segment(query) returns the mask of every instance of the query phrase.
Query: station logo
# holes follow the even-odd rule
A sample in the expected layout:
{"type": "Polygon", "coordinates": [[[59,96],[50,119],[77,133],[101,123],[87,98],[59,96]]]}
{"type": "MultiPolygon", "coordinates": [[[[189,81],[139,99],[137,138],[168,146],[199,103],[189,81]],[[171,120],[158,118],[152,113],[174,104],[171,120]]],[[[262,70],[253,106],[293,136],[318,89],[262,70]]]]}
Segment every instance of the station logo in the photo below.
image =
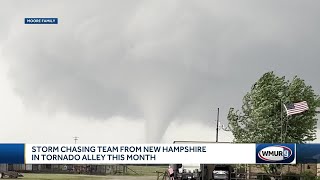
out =
{"type": "Polygon", "coordinates": [[[256,163],[260,163],[271,164],[275,163],[278,164],[294,164],[296,163],[295,152],[295,144],[257,144],[256,147],[256,163]]]}

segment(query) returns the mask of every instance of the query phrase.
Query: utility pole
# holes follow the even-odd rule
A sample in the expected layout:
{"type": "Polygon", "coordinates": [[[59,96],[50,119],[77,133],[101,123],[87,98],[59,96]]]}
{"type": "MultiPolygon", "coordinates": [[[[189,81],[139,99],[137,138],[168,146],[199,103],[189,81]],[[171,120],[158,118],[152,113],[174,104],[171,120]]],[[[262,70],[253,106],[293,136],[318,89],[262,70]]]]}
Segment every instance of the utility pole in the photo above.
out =
{"type": "MultiPolygon", "coordinates": [[[[80,138],[76,136],[74,137],[73,137],[75,144],[77,144],[77,140],[80,138]]],[[[76,169],[76,165],[72,165],[74,173],[75,172],[78,171],[76,169]]]]}
{"type": "Polygon", "coordinates": [[[77,144],[77,140],[80,138],[76,136],[74,137],[73,138],[75,142],[75,144],[77,144]]]}
{"type": "Polygon", "coordinates": [[[218,134],[219,128],[219,107],[217,113],[217,118],[216,131],[216,142],[218,142],[218,140],[219,132],[218,134]]]}

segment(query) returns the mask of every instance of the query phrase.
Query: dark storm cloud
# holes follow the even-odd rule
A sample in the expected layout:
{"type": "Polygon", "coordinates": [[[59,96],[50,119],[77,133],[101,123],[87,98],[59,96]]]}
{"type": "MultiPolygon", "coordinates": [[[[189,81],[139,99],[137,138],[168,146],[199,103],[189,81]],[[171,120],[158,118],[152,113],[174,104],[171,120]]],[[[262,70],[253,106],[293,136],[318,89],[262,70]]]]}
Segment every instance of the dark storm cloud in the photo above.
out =
{"type": "MultiPolygon", "coordinates": [[[[319,94],[320,88],[318,81],[320,63],[319,59],[320,38],[317,34],[320,30],[319,13],[318,8],[320,3],[315,1],[266,1],[262,2],[250,1],[235,2],[223,1],[163,1],[159,2],[143,1],[129,1],[125,2],[98,1],[82,3],[55,1],[47,4],[39,4],[35,1],[27,1],[34,6],[18,6],[18,15],[7,17],[18,22],[17,17],[22,18],[31,14],[53,14],[61,19],[58,26],[28,26],[13,24],[5,33],[8,40],[4,42],[4,55],[11,68],[10,74],[17,92],[29,106],[45,106],[50,110],[62,110],[74,114],[102,119],[115,115],[146,119],[151,141],[158,141],[172,119],[185,119],[201,121],[210,121],[215,118],[215,108],[222,108],[223,120],[229,107],[241,105],[242,96],[264,72],[274,70],[277,74],[289,76],[298,75],[306,80],[319,94]]],[[[9,4],[10,8],[17,6],[9,4]]]]}

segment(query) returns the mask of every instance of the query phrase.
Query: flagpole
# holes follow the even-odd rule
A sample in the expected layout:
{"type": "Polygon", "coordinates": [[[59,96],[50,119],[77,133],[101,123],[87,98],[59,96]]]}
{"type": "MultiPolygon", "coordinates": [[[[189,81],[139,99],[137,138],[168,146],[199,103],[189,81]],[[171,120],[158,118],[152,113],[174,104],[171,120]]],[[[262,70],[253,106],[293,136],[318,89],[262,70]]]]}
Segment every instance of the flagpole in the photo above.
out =
{"type": "Polygon", "coordinates": [[[287,135],[288,123],[289,119],[288,121],[288,116],[286,117],[285,130],[285,134],[284,141],[286,142],[287,135]]]}
{"type": "MultiPolygon", "coordinates": [[[[280,99],[281,111],[281,118],[280,116],[281,120],[281,143],[283,143],[283,107],[282,98],[280,99]]],[[[281,166],[280,173],[280,179],[282,180],[282,176],[283,164],[281,164],[280,168],[281,166]]]]}
{"type": "Polygon", "coordinates": [[[281,120],[281,143],[283,143],[283,109],[282,105],[283,107],[282,103],[282,99],[280,99],[281,111],[281,116],[280,114],[281,118],[280,116],[281,120]]]}

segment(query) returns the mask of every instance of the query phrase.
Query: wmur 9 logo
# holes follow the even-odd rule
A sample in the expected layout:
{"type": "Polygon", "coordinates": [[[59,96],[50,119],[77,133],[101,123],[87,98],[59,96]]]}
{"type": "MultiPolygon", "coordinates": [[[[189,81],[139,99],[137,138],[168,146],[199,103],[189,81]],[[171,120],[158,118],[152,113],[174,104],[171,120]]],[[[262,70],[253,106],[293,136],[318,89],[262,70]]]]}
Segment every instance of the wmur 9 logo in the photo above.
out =
{"type": "Polygon", "coordinates": [[[295,144],[257,144],[256,147],[256,163],[263,163],[270,164],[274,163],[281,164],[294,164],[296,163],[295,152],[295,144]]]}

